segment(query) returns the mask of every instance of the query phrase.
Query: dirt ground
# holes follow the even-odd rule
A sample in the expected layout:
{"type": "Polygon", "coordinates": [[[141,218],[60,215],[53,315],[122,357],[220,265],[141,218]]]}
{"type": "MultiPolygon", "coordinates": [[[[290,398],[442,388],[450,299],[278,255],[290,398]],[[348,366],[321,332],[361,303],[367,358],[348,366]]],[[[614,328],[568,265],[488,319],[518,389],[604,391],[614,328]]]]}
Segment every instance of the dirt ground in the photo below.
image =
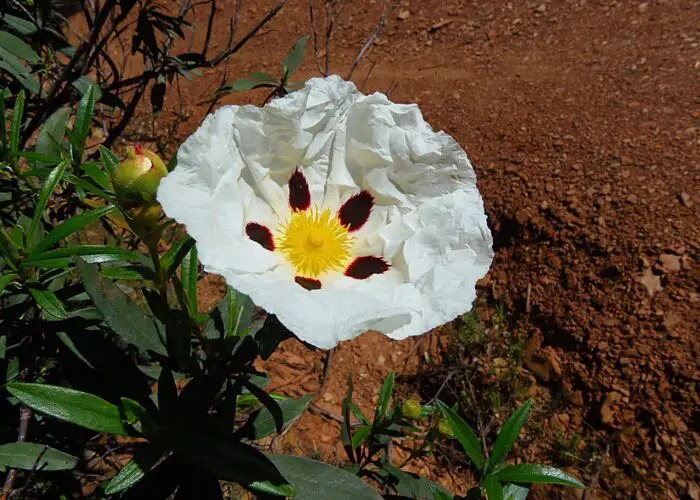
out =
{"type": "MultiPolygon", "coordinates": [[[[494,236],[496,257],[491,271],[479,289],[485,307],[501,300],[526,339],[524,370],[537,384],[532,394],[551,411],[538,414],[547,433],[571,437],[578,434],[598,446],[597,463],[573,462],[568,469],[590,485],[585,498],[700,498],[700,399],[699,395],[700,245],[700,2],[686,0],[624,1],[600,0],[504,1],[482,0],[405,0],[392,15],[382,36],[357,69],[353,78],[365,93],[382,90],[397,102],[416,102],[435,129],[444,129],[463,145],[475,166],[494,236]]],[[[330,376],[316,405],[284,438],[285,447],[333,461],[345,458],[338,441],[338,424],[328,413],[338,415],[348,373],[353,375],[361,407],[371,406],[384,376],[393,368],[403,375],[417,372],[422,351],[435,351],[439,335],[448,344],[447,334],[433,332],[419,346],[416,339],[397,343],[373,333],[342,344],[334,355],[330,376]]],[[[296,38],[310,32],[307,0],[291,0],[262,33],[228,63],[229,81],[256,71],[279,72],[280,63],[296,38]]],[[[336,25],[331,53],[331,70],[344,75],[379,19],[381,0],[350,2],[336,25]]],[[[323,353],[308,351],[296,341],[287,341],[268,365],[275,390],[290,393],[317,391],[323,353]]],[[[207,100],[219,84],[223,67],[180,85],[187,119],[173,139],[183,141],[202,120],[207,100]]],[[[446,474],[428,462],[419,471],[461,492],[469,487],[456,470],[446,474]]],[[[243,1],[241,32],[256,22],[276,1],[243,1]]],[[[517,453],[530,461],[553,463],[550,442],[532,442],[517,453]]],[[[262,103],[265,93],[253,92],[226,97],[222,103],[262,103]]],[[[201,287],[211,305],[224,287],[213,277],[207,277],[201,287]]],[[[182,109],[174,94],[157,122],[164,127],[182,109]]],[[[297,79],[318,75],[310,50],[297,79]]],[[[538,498],[558,498],[571,494],[560,489],[541,489],[538,498]]],[[[216,30],[212,48],[225,44],[226,30],[216,30]]],[[[222,13],[232,10],[233,0],[219,1],[222,13]]]]}

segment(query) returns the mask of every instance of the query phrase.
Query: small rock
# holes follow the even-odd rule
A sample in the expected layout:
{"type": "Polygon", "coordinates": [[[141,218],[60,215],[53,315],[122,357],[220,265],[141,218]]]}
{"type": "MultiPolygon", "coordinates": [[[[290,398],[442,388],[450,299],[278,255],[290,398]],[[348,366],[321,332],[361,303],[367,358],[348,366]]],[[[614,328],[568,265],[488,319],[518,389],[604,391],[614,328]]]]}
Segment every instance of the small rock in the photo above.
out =
{"type": "Polygon", "coordinates": [[[405,20],[410,17],[411,14],[409,10],[401,10],[398,14],[398,19],[403,20],[405,20]]]}
{"type": "Polygon", "coordinates": [[[540,5],[536,7],[535,11],[539,13],[545,13],[546,11],[546,5],[544,4],[540,4],[540,5]]]}
{"type": "Polygon", "coordinates": [[[636,195],[635,194],[631,194],[627,196],[627,202],[631,203],[632,204],[636,204],[638,199],[636,195]]]}
{"type": "Polygon", "coordinates": [[[644,13],[648,11],[649,5],[649,3],[648,2],[644,2],[638,5],[638,10],[640,13],[644,13]]]}
{"type": "Polygon", "coordinates": [[[602,192],[605,196],[606,195],[610,194],[612,187],[611,189],[611,184],[607,183],[602,187],[602,192]]]}
{"type": "Polygon", "coordinates": [[[692,204],[691,198],[689,194],[685,192],[681,192],[679,196],[679,198],[682,204],[687,207],[690,207],[692,204]]]}
{"type": "Polygon", "coordinates": [[[638,282],[645,286],[650,297],[652,297],[657,292],[661,291],[663,288],[661,282],[660,277],[654,274],[651,269],[646,269],[643,274],[639,277],[637,279],[638,282]]]}
{"type": "Polygon", "coordinates": [[[672,273],[677,272],[681,270],[681,257],[676,255],[668,254],[663,254],[659,257],[658,266],[659,270],[665,273],[672,273]]]}
{"type": "Polygon", "coordinates": [[[700,500],[700,488],[696,483],[690,482],[688,484],[687,493],[689,497],[693,500],[700,500]]]}

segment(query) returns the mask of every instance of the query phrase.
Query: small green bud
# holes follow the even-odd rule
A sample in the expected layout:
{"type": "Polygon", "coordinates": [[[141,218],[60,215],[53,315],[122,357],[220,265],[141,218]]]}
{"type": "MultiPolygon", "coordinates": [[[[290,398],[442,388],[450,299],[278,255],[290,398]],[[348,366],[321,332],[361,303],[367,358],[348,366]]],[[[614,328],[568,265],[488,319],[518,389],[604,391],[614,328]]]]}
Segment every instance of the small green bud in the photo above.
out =
{"type": "Polygon", "coordinates": [[[454,437],[454,433],[451,426],[446,420],[442,419],[441,419],[438,424],[438,431],[443,435],[450,438],[454,437]]]}
{"type": "Polygon", "coordinates": [[[168,172],[166,167],[158,155],[137,145],[133,148],[129,148],[127,152],[127,158],[118,165],[112,173],[112,182],[118,199],[123,208],[127,209],[155,204],[157,190],[161,180],[168,172]]]}
{"type": "Polygon", "coordinates": [[[422,412],[422,407],[420,403],[414,399],[407,399],[403,404],[401,408],[403,415],[409,418],[419,418],[422,412]]]}

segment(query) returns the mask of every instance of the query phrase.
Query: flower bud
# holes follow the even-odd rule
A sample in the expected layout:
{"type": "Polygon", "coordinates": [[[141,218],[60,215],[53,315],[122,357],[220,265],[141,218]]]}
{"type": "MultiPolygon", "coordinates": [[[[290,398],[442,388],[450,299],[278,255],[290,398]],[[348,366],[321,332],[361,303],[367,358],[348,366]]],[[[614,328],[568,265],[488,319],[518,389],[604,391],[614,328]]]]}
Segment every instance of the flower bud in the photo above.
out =
{"type": "Polygon", "coordinates": [[[441,419],[438,424],[438,431],[443,435],[450,438],[454,437],[454,433],[451,426],[446,420],[442,419],[441,419]]]}
{"type": "Polygon", "coordinates": [[[420,403],[414,399],[407,399],[403,404],[401,408],[403,415],[409,418],[419,418],[422,412],[422,407],[420,403]]]}
{"type": "Polygon", "coordinates": [[[161,180],[168,172],[165,165],[158,155],[137,145],[133,148],[129,148],[127,152],[127,158],[118,165],[112,173],[112,182],[118,199],[123,208],[127,209],[142,206],[148,206],[156,203],[156,193],[161,180]]]}

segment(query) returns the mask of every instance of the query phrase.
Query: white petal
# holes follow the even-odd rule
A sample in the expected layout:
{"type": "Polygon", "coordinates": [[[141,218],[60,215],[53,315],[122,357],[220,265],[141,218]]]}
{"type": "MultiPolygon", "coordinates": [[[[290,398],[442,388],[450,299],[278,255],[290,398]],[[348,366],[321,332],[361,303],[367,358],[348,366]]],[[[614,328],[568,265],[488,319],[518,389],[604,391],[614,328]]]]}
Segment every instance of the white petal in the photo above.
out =
{"type": "Polygon", "coordinates": [[[206,120],[197,132],[183,145],[178,156],[178,168],[163,181],[158,197],[168,215],[185,224],[197,243],[205,269],[223,275],[230,285],[249,295],[258,305],[277,315],[282,323],[304,340],[325,349],[374,328],[396,339],[423,333],[469,310],[475,297],[475,282],[486,274],[493,256],[491,238],[472,167],[462,148],[444,132],[434,132],[415,105],[392,104],[382,93],[363,97],[352,84],[336,77],[310,79],[304,88],[259,109],[251,106],[223,108],[206,120]],[[388,272],[359,281],[338,274],[322,277],[322,289],[308,292],[293,281],[294,271],[279,252],[269,252],[247,238],[244,230],[246,222],[255,221],[270,227],[289,216],[288,181],[295,168],[301,168],[309,184],[313,204],[337,210],[348,198],[365,188],[374,196],[375,206],[366,224],[355,233],[354,253],[382,257],[392,265],[388,272]]]}

